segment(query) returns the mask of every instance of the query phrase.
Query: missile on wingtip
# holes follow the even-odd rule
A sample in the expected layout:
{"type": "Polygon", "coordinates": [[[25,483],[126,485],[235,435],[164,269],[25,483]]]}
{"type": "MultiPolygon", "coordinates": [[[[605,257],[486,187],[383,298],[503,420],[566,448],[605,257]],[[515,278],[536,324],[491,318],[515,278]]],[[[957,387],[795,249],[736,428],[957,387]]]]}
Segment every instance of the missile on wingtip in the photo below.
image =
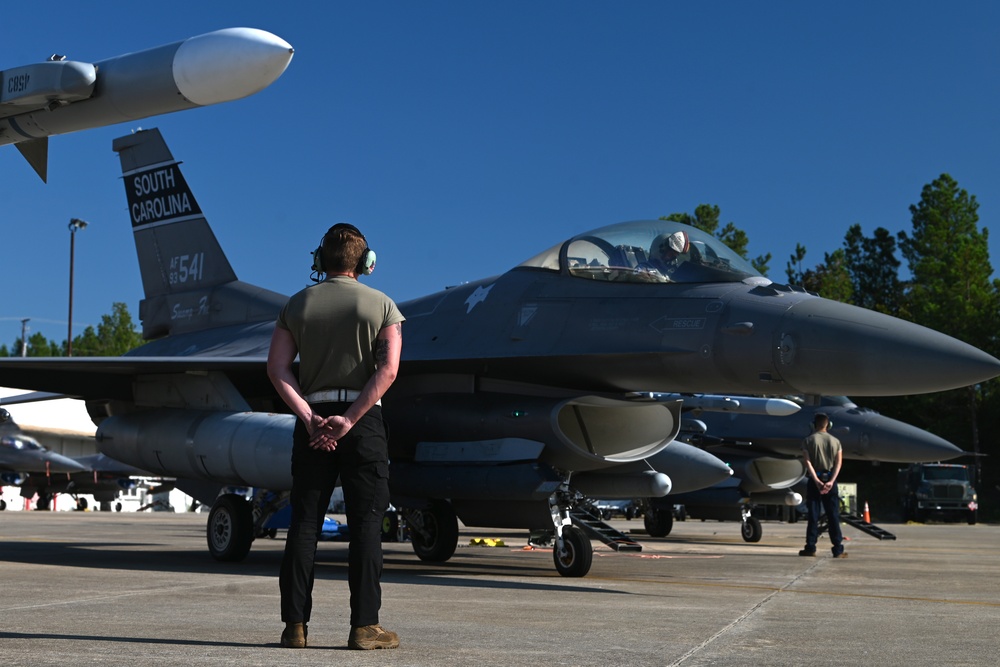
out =
{"type": "Polygon", "coordinates": [[[4,92],[0,99],[0,145],[15,144],[43,180],[47,179],[47,137],[239,99],[256,93],[270,85],[285,71],[295,51],[286,41],[266,31],[250,28],[228,28],[143,51],[122,55],[92,64],[62,60],[50,61],[3,71],[4,92]]]}

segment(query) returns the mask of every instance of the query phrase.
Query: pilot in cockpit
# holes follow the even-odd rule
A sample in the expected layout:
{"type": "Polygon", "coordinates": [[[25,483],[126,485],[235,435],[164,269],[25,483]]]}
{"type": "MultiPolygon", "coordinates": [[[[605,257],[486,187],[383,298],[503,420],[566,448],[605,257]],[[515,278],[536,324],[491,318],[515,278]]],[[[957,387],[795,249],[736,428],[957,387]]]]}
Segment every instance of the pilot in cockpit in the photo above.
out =
{"type": "Polygon", "coordinates": [[[687,233],[683,231],[678,231],[672,233],[659,235],[654,240],[650,248],[649,256],[649,263],[661,273],[665,275],[670,275],[685,262],[700,262],[700,252],[691,242],[687,233]]]}

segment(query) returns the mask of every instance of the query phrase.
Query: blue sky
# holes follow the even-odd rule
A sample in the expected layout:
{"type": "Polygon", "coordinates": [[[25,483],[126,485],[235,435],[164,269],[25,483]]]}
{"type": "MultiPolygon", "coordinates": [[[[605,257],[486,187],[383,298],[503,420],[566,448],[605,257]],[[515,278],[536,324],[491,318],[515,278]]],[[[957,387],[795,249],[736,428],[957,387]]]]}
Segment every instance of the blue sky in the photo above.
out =
{"type": "MultiPolygon", "coordinates": [[[[980,201],[980,225],[993,229],[1000,207],[1000,38],[1000,4],[921,2],[520,2],[131,2],[49,2],[44,19],[10,20],[0,43],[0,68],[30,64],[58,52],[75,60],[96,61],[227,27],[246,26],[272,31],[297,49],[287,72],[267,90],[243,100],[50,139],[49,184],[43,184],[11,145],[0,149],[0,221],[5,279],[0,304],[0,342],[12,346],[25,316],[32,331],[62,342],[67,330],[70,217],[92,223],[76,237],[74,335],[123,301],[137,319],[141,286],[113,139],[139,127],[159,127],[241,279],[289,294],[307,284],[311,251],[330,224],[345,220],[362,228],[379,257],[378,267],[367,283],[402,301],[467,281],[498,274],[569,236],[614,222],[657,217],[710,203],[750,235],[750,256],[772,253],[770,277],[780,281],[797,242],[807,247],[810,268],[841,245],[848,226],[910,230],[910,210],[924,186],[946,171],[980,201]]],[[[1000,245],[994,232],[990,250],[996,267],[1000,245]]]]}

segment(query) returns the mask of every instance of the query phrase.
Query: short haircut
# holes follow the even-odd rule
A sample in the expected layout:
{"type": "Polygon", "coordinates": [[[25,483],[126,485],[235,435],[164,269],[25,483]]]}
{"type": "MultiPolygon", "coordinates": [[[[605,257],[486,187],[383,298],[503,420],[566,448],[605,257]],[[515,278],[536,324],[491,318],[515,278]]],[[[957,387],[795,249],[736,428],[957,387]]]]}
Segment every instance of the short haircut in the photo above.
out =
{"type": "Polygon", "coordinates": [[[821,428],[827,427],[829,423],[829,418],[827,414],[819,412],[814,415],[813,422],[814,427],[818,429],[821,428]]]}
{"type": "Polygon", "coordinates": [[[324,237],[322,243],[321,255],[323,268],[328,273],[339,273],[357,270],[362,255],[367,246],[366,240],[353,226],[338,224],[330,228],[324,237]]]}

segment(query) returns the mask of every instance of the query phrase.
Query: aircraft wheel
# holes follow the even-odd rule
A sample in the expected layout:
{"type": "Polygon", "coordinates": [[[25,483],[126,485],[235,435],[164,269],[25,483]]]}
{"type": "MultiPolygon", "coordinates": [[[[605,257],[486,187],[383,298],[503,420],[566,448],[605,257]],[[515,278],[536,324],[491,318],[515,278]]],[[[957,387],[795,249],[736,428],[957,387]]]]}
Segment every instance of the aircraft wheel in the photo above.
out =
{"type": "Polygon", "coordinates": [[[762,526],[760,521],[754,517],[747,517],[747,519],[742,522],[741,530],[744,541],[751,543],[759,542],[762,536],[762,526]]]}
{"type": "Polygon", "coordinates": [[[589,572],[593,559],[593,548],[585,533],[579,528],[575,526],[564,526],[562,532],[564,549],[561,553],[557,546],[553,548],[553,557],[555,566],[560,575],[567,577],[583,577],[589,572]]]}
{"type": "Polygon", "coordinates": [[[458,520],[450,503],[443,501],[436,501],[431,503],[429,508],[416,512],[420,525],[411,526],[411,543],[416,554],[421,560],[431,562],[444,562],[451,558],[457,548],[458,536],[458,520]]]}
{"type": "Polygon", "coordinates": [[[977,522],[977,510],[969,510],[967,517],[968,525],[975,525],[977,522]]]}
{"type": "Polygon", "coordinates": [[[86,511],[89,506],[87,499],[82,497],[77,500],[77,511],[86,511]]]}
{"type": "Polygon", "coordinates": [[[644,515],[644,526],[648,534],[653,537],[665,537],[670,534],[673,524],[673,516],[670,509],[648,508],[644,515]]]}
{"type": "Polygon", "coordinates": [[[35,509],[39,511],[46,511],[51,509],[52,495],[45,493],[39,493],[38,498],[36,502],[35,509]]]}
{"type": "Polygon", "coordinates": [[[209,515],[207,529],[207,540],[210,553],[216,560],[226,562],[235,562],[243,560],[249,552],[253,539],[253,520],[251,506],[244,498],[235,494],[225,494],[216,500],[209,515]]]}
{"type": "Polygon", "coordinates": [[[7,505],[6,501],[0,500],[0,511],[6,510],[7,505]]]}
{"type": "Polygon", "coordinates": [[[398,536],[399,518],[396,511],[391,509],[386,511],[383,517],[381,531],[381,541],[386,542],[394,542],[398,541],[398,536]]]}

